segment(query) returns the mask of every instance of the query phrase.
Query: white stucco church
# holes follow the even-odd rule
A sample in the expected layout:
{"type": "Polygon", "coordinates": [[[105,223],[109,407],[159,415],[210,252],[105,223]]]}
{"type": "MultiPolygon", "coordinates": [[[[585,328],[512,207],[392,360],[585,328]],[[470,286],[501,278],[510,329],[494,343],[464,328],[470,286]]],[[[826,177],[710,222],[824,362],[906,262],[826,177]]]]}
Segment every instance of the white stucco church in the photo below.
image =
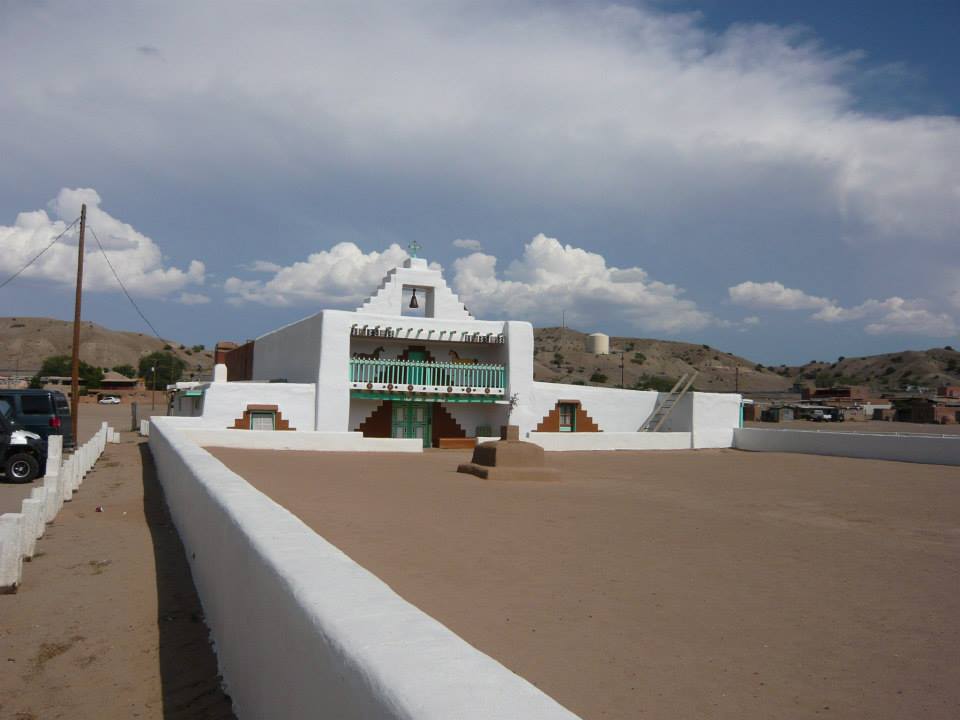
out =
{"type": "Polygon", "coordinates": [[[440,271],[430,267],[424,259],[412,256],[386,274],[377,290],[355,311],[325,310],[264,335],[228,354],[209,383],[183,384],[173,392],[170,414],[200,416],[208,429],[265,430],[319,433],[358,433],[367,438],[418,438],[425,447],[458,447],[500,434],[501,425],[518,425],[522,437],[552,450],[729,447],[740,417],[740,395],[688,392],[656,433],[640,431],[663,398],[663,393],[537,382],[533,378],[534,337],[529,322],[475,319],[446,283],[440,271]]]}

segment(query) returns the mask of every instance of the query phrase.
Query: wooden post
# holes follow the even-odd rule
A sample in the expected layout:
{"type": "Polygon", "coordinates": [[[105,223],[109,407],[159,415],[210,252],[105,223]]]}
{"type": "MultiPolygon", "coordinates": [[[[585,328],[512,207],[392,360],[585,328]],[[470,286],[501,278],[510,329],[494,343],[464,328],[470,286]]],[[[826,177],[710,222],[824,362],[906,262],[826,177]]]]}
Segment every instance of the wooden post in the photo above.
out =
{"type": "Polygon", "coordinates": [[[81,210],[78,251],[77,272],[73,334],[71,385],[71,425],[74,447],[79,447],[78,427],[79,405],[79,357],[82,287],[83,273],[86,205],[82,203],[81,210]]]}

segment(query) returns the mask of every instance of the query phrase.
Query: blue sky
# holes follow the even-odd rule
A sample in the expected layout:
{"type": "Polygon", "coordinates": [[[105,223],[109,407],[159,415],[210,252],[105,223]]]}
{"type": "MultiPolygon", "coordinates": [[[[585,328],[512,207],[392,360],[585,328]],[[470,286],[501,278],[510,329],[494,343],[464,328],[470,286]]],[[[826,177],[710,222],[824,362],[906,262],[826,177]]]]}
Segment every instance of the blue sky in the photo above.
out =
{"type": "MultiPolygon", "coordinates": [[[[959,24],[956,3],[812,3],[661,0],[653,3],[531,2],[207,4],[171,2],[157,8],[96,3],[81,10],[68,3],[5,3],[0,17],[0,280],[20,268],[88,203],[92,225],[131,292],[163,335],[193,344],[246,339],[325,307],[356,307],[415,238],[477,315],[557,324],[565,307],[569,324],[583,330],[703,342],[772,364],[960,343],[960,209],[960,90],[951,75],[960,60],[953,36],[959,24]],[[61,42],[68,28],[79,44],[61,42]]],[[[0,314],[71,317],[72,238],[65,239],[0,294],[0,314]]],[[[84,317],[111,327],[146,331],[99,256],[90,254],[84,317]]]]}

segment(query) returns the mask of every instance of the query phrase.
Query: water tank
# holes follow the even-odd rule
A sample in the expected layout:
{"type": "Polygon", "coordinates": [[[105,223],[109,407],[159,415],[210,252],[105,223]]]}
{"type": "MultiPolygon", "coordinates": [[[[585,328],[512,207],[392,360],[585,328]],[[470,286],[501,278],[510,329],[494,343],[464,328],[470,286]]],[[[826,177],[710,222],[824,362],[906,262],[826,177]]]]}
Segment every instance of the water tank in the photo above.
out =
{"type": "Polygon", "coordinates": [[[609,336],[602,333],[593,333],[588,335],[586,341],[586,352],[594,354],[609,354],[609,336]]]}

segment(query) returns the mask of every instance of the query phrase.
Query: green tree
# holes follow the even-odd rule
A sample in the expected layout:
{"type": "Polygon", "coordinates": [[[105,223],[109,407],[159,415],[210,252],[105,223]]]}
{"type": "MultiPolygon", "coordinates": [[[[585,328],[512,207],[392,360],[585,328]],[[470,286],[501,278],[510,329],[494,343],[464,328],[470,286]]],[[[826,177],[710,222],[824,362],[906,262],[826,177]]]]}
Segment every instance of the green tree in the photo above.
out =
{"type": "Polygon", "coordinates": [[[608,377],[604,374],[598,370],[592,374],[590,378],[590,382],[593,382],[603,384],[607,383],[608,377]]]}
{"type": "MultiPolygon", "coordinates": [[[[31,381],[31,387],[42,387],[40,377],[57,376],[66,377],[72,375],[72,357],[65,355],[47,357],[43,362],[40,370],[31,381]]],[[[103,371],[98,367],[94,367],[81,360],[79,364],[78,372],[80,381],[88,388],[95,389],[100,387],[103,379],[103,371]]]]}
{"type": "Polygon", "coordinates": [[[137,375],[137,370],[132,366],[128,364],[121,365],[115,366],[111,370],[128,378],[135,378],[137,375]]]}
{"type": "Polygon", "coordinates": [[[185,361],[169,352],[157,351],[141,358],[139,362],[139,375],[144,378],[148,388],[161,388],[179,381],[186,366],[185,361]]]}

